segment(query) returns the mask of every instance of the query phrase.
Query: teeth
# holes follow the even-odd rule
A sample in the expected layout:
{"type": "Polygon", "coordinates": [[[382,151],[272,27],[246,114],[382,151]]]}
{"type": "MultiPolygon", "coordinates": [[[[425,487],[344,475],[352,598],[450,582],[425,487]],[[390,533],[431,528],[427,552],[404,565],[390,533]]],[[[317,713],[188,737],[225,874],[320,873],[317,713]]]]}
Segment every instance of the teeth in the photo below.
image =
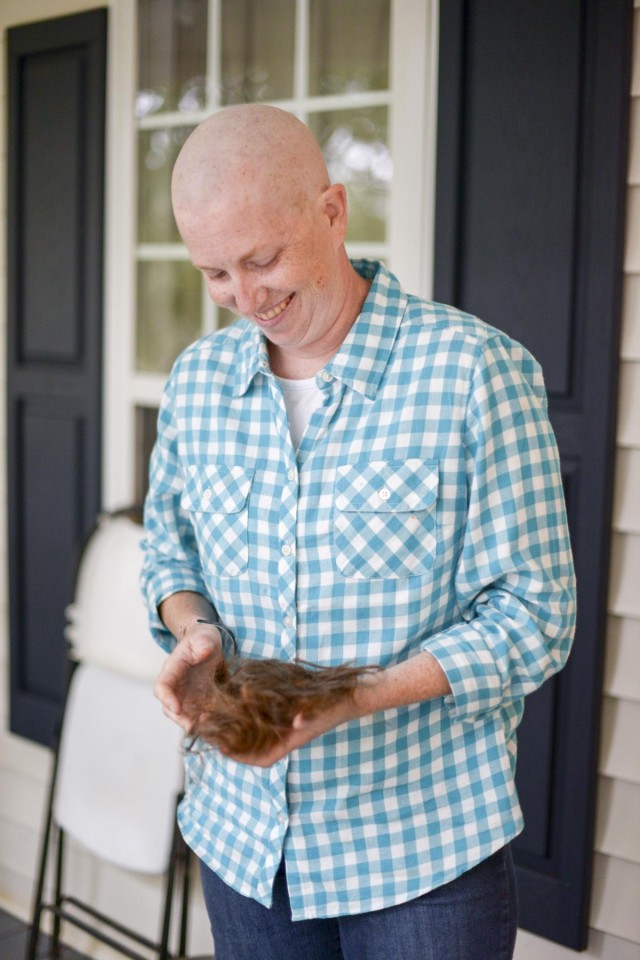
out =
{"type": "Polygon", "coordinates": [[[255,315],[261,320],[268,321],[273,319],[283,312],[292,300],[293,294],[291,294],[283,301],[265,313],[255,315]]]}

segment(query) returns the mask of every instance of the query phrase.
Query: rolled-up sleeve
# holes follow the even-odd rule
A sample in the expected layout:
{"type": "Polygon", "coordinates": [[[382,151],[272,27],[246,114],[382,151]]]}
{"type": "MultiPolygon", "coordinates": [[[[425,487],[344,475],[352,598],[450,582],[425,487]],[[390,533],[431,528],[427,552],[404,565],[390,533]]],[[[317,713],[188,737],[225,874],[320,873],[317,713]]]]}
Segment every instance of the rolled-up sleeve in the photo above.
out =
{"type": "Polygon", "coordinates": [[[176,642],[157,614],[160,603],[169,596],[180,591],[192,591],[207,596],[207,590],[201,572],[201,564],[194,532],[187,512],[180,507],[184,481],[178,455],[178,440],[173,411],[172,383],[170,379],[164,393],[158,419],[158,436],[150,461],[150,483],[144,510],[145,536],[143,542],[144,558],[141,575],[141,587],[149,612],[150,629],[156,642],[169,653],[176,642]]]}
{"type": "Polygon", "coordinates": [[[447,675],[452,693],[445,700],[455,720],[471,721],[533,691],[563,666],[570,652],[575,627],[576,597],[574,572],[557,447],[547,413],[546,395],[539,365],[523,347],[500,335],[488,339],[480,352],[470,382],[465,435],[467,520],[455,573],[455,590],[461,618],[451,627],[425,640],[421,646],[436,658],[447,675]]]}

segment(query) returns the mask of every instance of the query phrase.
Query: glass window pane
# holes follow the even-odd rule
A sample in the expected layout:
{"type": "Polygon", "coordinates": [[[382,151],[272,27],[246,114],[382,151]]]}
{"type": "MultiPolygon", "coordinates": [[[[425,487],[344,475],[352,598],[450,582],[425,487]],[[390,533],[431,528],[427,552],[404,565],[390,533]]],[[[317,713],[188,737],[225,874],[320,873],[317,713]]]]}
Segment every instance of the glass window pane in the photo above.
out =
{"type": "Polygon", "coordinates": [[[310,0],[309,91],[310,95],[321,95],[373,90],[387,90],[389,83],[388,74],[389,54],[390,0],[310,0]]]}
{"type": "Polygon", "coordinates": [[[204,108],[206,102],[207,0],[138,0],[139,60],[139,77],[136,113],[139,117],[162,110],[177,110],[186,111],[204,108]]]}
{"type": "Polygon", "coordinates": [[[180,240],[173,214],[171,203],[171,176],[174,164],[181,147],[191,131],[192,127],[178,127],[170,129],[162,129],[140,132],[138,138],[138,234],[140,243],[176,242],[180,240]]]}
{"type": "Polygon", "coordinates": [[[200,275],[189,262],[173,261],[158,261],[138,263],[136,354],[136,367],[138,371],[163,373],[168,372],[178,353],[201,334],[202,324],[202,287],[200,275]]]}
{"type": "Polygon", "coordinates": [[[221,103],[225,105],[246,102],[256,102],[291,98],[293,94],[293,71],[295,28],[295,0],[222,0],[221,89],[221,103]]]}
{"type": "Polygon", "coordinates": [[[385,106],[365,109],[324,112],[309,116],[309,125],[322,147],[332,182],[342,183],[347,187],[349,219],[347,242],[385,241],[386,237],[387,204],[392,171],[392,162],[388,141],[388,111],[385,106]]]}

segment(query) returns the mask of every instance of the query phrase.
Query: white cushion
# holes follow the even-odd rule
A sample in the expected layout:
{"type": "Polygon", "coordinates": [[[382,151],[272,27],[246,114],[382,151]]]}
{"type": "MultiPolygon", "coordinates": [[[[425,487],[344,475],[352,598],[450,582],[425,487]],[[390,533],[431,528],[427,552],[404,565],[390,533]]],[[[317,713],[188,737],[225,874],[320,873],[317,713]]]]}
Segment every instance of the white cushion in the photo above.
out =
{"type": "Polygon", "coordinates": [[[92,663],[136,677],[154,680],[166,656],[153,640],[149,631],[147,613],[140,590],[139,581],[142,562],[141,542],[144,528],[126,516],[105,516],[99,523],[84,549],[77,577],[74,601],[67,609],[68,626],[65,633],[71,645],[71,656],[86,663],[92,663]]]}

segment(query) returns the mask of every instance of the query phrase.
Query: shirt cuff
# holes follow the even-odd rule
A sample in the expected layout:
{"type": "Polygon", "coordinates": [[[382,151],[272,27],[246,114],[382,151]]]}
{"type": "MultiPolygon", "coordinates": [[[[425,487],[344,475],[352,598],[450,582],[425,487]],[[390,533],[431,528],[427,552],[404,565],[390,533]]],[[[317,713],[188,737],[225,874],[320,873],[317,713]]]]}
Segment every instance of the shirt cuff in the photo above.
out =
{"type": "Polygon", "coordinates": [[[421,645],[421,650],[430,653],[436,660],[445,674],[452,692],[444,697],[444,703],[453,721],[474,723],[481,715],[500,709],[503,697],[503,682],[492,655],[483,643],[473,623],[463,622],[426,640],[421,645]]]}
{"type": "Polygon", "coordinates": [[[169,654],[176,646],[175,638],[163,623],[159,615],[158,610],[161,603],[170,596],[178,592],[187,591],[198,593],[206,597],[208,596],[204,583],[194,572],[187,570],[178,571],[174,570],[170,573],[165,571],[156,574],[148,579],[145,585],[145,598],[149,614],[149,627],[153,638],[158,645],[169,654]]]}

